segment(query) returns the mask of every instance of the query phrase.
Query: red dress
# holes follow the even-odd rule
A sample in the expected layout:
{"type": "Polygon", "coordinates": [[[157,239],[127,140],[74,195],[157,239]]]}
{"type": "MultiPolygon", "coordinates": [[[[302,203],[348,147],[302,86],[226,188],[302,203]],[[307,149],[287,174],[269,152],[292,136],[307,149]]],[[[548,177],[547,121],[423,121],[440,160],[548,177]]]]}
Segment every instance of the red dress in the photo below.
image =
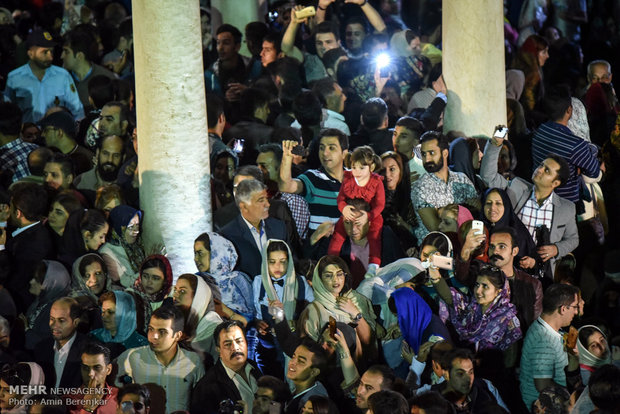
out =
{"type": "MultiPolygon", "coordinates": [[[[369,230],[367,236],[369,247],[369,263],[380,265],[381,261],[381,229],[383,226],[383,218],[381,214],[385,206],[385,192],[383,184],[383,177],[375,173],[371,173],[371,177],[366,185],[362,187],[357,184],[351,172],[352,171],[345,171],[339,194],[337,198],[338,209],[342,212],[347,205],[347,200],[356,199],[362,199],[370,204],[371,209],[368,213],[369,225],[369,230]]],[[[339,256],[343,244],[347,236],[344,226],[344,220],[341,216],[336,225],[328,250],[328,254],[339,256]]]]}

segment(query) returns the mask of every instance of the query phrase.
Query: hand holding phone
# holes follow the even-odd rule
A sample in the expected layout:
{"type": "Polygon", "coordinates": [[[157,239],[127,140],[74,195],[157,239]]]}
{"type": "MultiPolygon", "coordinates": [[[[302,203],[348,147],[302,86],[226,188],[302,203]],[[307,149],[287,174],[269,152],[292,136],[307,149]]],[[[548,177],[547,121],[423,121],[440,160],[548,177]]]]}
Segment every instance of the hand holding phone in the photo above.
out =
{"type": "Polygon", "coordinates": [[[493,137],[499,139],[503,140],[506,139],[508,129],[506,126],[500,125],[496,127],[493,137]]]}
{"type": "Polygon", "coordinates": [[[445,256],[434,254],[436,255],[431,255],[429,258],[431,262],[432,265],[441,269],[450,270],[454,269],[453,268],[453,258],[445,256]]]}
{"type": "Polygon", "coordinates": [[[338,341],[335,335],[336,335],[337,328],[336,327],[336,320],[331,315],[329,318],[329,333],[330,337],[336,341],[338,341]]]}
{"type": "Polygon", "coordinates": [[[477,235],[482,235],[484,232],[484,225],[482,221],[477,220],[473,220],[472,223],[472,229],[474,230],[474,234],[477,235]]]}

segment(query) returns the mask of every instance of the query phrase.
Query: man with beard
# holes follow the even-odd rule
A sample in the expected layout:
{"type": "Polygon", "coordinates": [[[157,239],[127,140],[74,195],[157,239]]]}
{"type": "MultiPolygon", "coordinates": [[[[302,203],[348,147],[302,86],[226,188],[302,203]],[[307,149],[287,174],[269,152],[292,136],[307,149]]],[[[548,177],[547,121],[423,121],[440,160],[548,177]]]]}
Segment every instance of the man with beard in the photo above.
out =
{"type": "Polygon", "coordinates": [[[449,204],[455,204],[464,205],[475,211],[479,211],[480,203],[475,188],[469,179],[462,173],[450,171],[448,167],[449,146],[446,137],[438,132],[430,131],[421,135],[421,156],[426,173],[412,184],[411,198],[417,219],[417,225],[414,232],[418,240],[422,240],[429,232],[438,230],[440,219],[439,209],[449,204]]]}
{"type": "MultiPolygon", "coordinates": [[[[204,366],[198,355],[179,346],[178,342],[182,339],[185,325],[183,312],[176,306],[162,306],[154,311],[149,321],[147,330],[149,345],[130,349],[126,351],[117,358],[119,387],[128,377],[135,383],[142,384],[149,383],[159,385],[165,392],[165,412],[169,413],[179,410],[188,410],[191,399],[192,391],[204,375],[204,366]]],[[[164,405],[162,400],[156,403],[164,405]]],[[[205,412],[201,410],[195,412],[205,412]]]]}
{"type": "Polygon", "coordinates": [[[125,158],[124,147],[124,142],[122,138],[116,135],[111,135],[103,138],[97,142],[96,157],[96,166],[84,173],[77,176],[74,182],[75,187],[83,193],[88,194],[91,192],[95,193],[98,188],[115,182],[122,164],[125,158]]]}
{"type": "Polygon", "coordinates": [[[195,387],[190,412],[195,413],[216,413],[221,402],[229,400],[236,404],[245,403],[246,407],[243,412],[251,413],[255,395],[258,389],[257,380],[261,373],[247,360],[248,349],[242,323],[230,319],[219,324],[213,334],[217,350],[220,356],[217,362],[206,374],[195,387]]]}
{"type": "Polygon", "coordinates": [[[519,249],[517,245],[516,232],[511,228],[506,227],[495,229],[490,237],[489,250],[489,262],[502,270],[509,282],[511,295],[511,301],[517,309],[517,313],[524,333],[531,323],[539,317],[542,312],[542,307],[543,291],[541,282],[530,275],[519,269],[514,266],[514,259],[518,254],[519,249]]]}
{"type": "Polygon", "coordinates": [[[98,127],[99,133],[99,141],[104,137],[111,135],[116,135],[122,137],[127,137],[128,132],[132,131],[129,124],[129,109],[125,103],[118,101],[112,101],[107,103],[102,107],[99,119],[98,127]]]}
{"type": "Polygon", "coordinates": [[[34,30],[28,37],[26,42],[28,49],[29,62],[9,73],[4,94],[7,100],[17,104],[22,110],[24,114],[22,122],[38,122],[50,107],[57,106],[64,106],[70,110],[75,120],[84,118],[84,110],[71,75],[65,69],[52,65],[54,42],[50,33],[42,30],[34,30]]]}

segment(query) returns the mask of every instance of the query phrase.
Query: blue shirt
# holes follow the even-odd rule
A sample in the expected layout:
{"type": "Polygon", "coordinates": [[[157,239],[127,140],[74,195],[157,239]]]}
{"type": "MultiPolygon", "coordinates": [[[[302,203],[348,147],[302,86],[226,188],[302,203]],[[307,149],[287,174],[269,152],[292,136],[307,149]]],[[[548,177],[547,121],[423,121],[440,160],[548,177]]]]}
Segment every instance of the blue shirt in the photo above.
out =
{"type": "Polygon", "coordinates": [[[27,63],[9,73],[4,94],[6,99],[18,105],[23,112],[22,122],[38,122],[50,107],[57,106],[64,106],[70,110],[76,120],[83,118],[84,114],[83,106],[79,98],[75,84],[69,72],[62,68],[52,65],[46,71],[41,81],[32,73],[31,66],[27,63]]]}

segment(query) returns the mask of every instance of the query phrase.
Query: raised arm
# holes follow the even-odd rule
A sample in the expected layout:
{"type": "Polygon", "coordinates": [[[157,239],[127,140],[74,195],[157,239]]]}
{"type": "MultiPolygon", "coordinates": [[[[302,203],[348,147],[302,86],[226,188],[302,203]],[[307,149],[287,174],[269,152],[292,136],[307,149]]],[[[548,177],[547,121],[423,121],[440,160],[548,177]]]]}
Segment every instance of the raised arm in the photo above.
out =
{"type": "Polygon", "coordinates": [[[382,18],[378,12],[373,8],[367,0],[345,0],[345,3],[356,4],[360,6],[363,12],[371,25],[372,25],[376,32],[382,32],[386,30],[386,26],[382,18]]]}
{"type": "Polygon", "coordinates": [[[498,169],[497,164],[500,151],[503,144],[503,140],[496,138],[492,138],[492,140],[487,143],[481,163],[480,173],[482,180],[486,183],[489,188],[497,188],[506,189],[509,184],[508,180],[498,173],[498,169]]]}
{"type": "Polygon", "coordinates": [[[295,179],[292,178],[291,170],[293,159],[292,148],[299,144],[295,141],[290,140],[282,142],[283,155],[279,173],[280,173],[279,188],[280,191],[290,193],[299,194],[304,191],[304,186],[301,180],[295,179]]]}
{"type": "Polygon", "coordinates": [[[281,49],[283,53],[290,56],[294,54],[294,46],[296,35],[299,25],[303,23],[307,23],[308,19],[298,20],[294,11],[303,9],[305,7],[297,5],[291,12],[291,21],[286,29],[282,39],[281,45],[281,49]]]}

